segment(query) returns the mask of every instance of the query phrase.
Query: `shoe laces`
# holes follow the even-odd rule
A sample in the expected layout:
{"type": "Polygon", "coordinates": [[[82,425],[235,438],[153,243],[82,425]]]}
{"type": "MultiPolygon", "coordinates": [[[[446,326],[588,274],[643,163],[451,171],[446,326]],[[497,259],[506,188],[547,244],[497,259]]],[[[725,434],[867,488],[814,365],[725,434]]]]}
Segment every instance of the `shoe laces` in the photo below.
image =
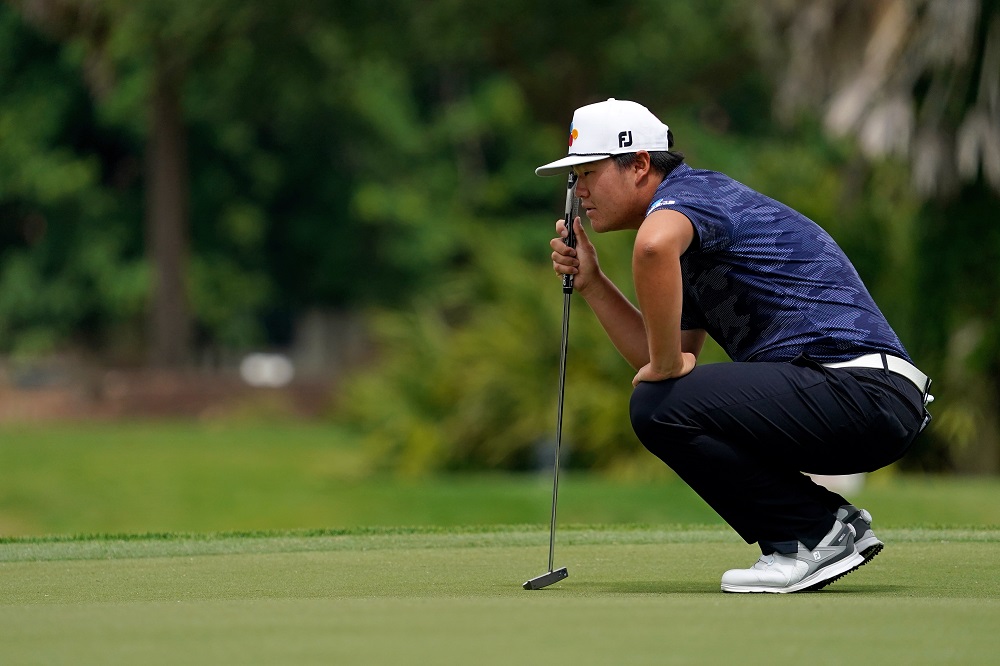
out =
{"type": "Polygon", "coordinates": [[[763,570],[768,568],[774,564],[774,558],[772,554],[766,555],[761,555],[757,562],[751,567],[755,569],[763,570]]]}

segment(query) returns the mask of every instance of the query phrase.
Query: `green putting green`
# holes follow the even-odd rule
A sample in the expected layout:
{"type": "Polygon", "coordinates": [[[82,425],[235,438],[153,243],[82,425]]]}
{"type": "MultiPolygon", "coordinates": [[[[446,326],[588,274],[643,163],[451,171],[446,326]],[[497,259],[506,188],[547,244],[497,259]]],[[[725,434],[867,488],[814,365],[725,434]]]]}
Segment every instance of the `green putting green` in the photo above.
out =
{"type": "Polygon", "coordinates": [[[569,567],[569,579],[541,591],[524,591],[520,583],[546,570],[548,535],[546,527],[422,528],[238,534],[9,539],[0,544],[0,654],[4,663],[475,664],[686,664],[769,663],[791,659],[815,663],[988,664],[1000,653],[1000,529],[881,529],[887,549],[870,564],[822,591],[792,595],[725,595],[718,590],[719,577],[726,568],[750,565],[757,553],[722,526],[680,526],[567,526],[557,534],[556,564],[569,567]]]}

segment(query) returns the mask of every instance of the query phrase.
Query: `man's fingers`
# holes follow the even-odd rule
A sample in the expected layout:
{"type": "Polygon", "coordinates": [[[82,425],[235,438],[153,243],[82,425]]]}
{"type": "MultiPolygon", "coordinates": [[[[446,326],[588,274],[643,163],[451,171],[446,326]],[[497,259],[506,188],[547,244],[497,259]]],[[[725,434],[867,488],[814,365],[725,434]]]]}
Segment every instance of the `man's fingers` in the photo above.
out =
{"type": "Polygon", "coordinates": [[[567,232],[564,221],[560,219],[557,221],[556,228],[560,236],[551,240],[550,245],[553,251],[551,255],[554,270],[560,274],[576,274],[579,262],[576,256],[576,250],[568,246],[565,242],[567,232]]]}
{"type": "Polygon", "coordinates": [[[561,240],[556,239],[553,243],[553,251],[551,255],[554,269],[558,272],[563,273],[576,273],[579,262],[575,257],[570,255],[558,246],[562,244],[561,240]]]}
{"type": "MultiPolygon", "coordinates": [[[[551,239],[550,246],[553,250],[552,255],[553,269],[559,274],[579,274],[580,268],[579,250],[570,246],[565,243],[568,233],[564,219],[556,219],[556,230],[560,237],[551,239]]],[[[573,222],[578,248],[581,240],[589,244],[580,217],[576,217],[573,222]]]]}
{"type": "Polygon", "coordinates": [[[555,238],[550,241],[550,246],[554,251],[556,253],[570,257],[575,257],[577,253],[575,249],[570,247],[565,243],[563,238],[555,238]]]}
{"type": "Polygon", "coordinates": [[[565,223],[563,219],[558,219],[556,223],[556,230],[560,237],[550,240],[550,246],[553,250],[553,262],[557,261],[556,254],[570,258],[576,257],[576,250],[570,247],[565,243],[568,233],[565,223]]]}

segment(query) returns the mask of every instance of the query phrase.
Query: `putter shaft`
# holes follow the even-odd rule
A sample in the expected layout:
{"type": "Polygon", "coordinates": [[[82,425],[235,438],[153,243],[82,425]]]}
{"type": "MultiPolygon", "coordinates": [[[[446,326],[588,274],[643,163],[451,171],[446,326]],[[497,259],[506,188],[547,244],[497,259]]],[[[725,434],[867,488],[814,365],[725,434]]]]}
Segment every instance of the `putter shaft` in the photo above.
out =
{"type": "Polygon", "coordinates": [[[565,391],[565,381],[568,347],[568,332],[571,298],[571,293],[564,294],[561,350],[560,357],[558,396],[556,438],[555,444],[552,505],[550,531],[548,570],[552,573],[554,566],[554,549],[557,513],[559,471],[565,391]]]}

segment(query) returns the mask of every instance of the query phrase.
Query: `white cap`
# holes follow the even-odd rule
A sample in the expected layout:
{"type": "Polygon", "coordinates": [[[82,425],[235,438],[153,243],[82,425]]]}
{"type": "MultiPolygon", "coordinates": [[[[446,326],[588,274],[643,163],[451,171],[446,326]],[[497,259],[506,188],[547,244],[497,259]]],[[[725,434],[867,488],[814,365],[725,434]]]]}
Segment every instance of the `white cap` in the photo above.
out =
{"type": "Polygon", "coordinates": [[[574,114],[570,130],[568,156],[537,168],[535,174],[541,176],[551,176],[566,173],[572,166],[595,161],[619,154],[644,150],[648,152],[669,150],[668,126],[664,124],[643,105],[633,102],[611,98],[605,101],[581,107],[574,114]]]}

